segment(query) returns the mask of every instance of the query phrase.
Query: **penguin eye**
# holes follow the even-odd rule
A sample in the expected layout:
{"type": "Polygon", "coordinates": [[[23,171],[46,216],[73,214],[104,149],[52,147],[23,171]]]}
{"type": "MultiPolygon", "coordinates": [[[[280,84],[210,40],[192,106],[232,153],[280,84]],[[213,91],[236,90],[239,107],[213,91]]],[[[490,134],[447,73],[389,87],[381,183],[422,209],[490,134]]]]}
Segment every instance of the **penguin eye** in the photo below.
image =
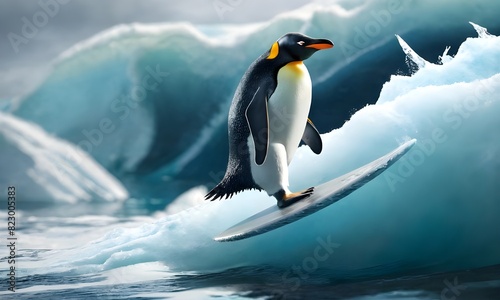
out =
{"type": "Polygon", "coordinates": [[[305,42],[304,41],[300,41],[296,43],[300,45],[300,46],[304,45],[305,42]]]}

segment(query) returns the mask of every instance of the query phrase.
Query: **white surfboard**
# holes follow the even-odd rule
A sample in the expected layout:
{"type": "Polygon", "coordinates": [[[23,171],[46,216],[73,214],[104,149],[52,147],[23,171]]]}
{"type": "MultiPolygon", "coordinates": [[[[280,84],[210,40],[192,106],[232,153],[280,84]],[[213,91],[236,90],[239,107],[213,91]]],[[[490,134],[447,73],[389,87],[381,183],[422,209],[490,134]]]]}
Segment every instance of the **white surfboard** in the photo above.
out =
{"type": "Polygon", "coordinates": [[[405,143],[389,153],[355,170],[315,187],[312,195],[289,206],[281,209],[274,205],[252,216],[229,228],[214,238],[217,241],[234,241],[243,239],[262,234],[298,220],[332,204],[345,197],[379,175],[405,154],[416,143],[415,139],[405,143]]]}

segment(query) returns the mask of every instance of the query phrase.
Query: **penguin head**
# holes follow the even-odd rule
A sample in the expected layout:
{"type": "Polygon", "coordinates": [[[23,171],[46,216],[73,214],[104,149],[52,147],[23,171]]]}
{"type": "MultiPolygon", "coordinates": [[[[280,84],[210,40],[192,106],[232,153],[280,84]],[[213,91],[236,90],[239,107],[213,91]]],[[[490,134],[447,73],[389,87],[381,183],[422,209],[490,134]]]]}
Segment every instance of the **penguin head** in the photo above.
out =
{"type": "Polygon", "coordinates": [[[317,39],[309,37],[300,33],[287,33],[276,41],[272,46],[270,50],[267,59],[273,59],[278,58],[287,62],[296,61],[301,61],[306,59],[313,55],[316,51],[333,47],[333,43],[327,39],[317,39]]]}

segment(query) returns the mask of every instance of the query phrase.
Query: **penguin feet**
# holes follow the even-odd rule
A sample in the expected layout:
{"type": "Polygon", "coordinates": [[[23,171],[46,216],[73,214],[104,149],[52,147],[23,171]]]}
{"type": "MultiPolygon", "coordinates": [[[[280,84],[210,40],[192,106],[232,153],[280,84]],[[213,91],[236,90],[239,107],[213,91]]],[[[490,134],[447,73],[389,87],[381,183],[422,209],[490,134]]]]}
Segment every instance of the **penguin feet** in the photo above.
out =
{"type": "Polygon", "coordinates": [[[283,190],[281,190],[275,194],[274,195],[274,196],[277,200],[277,205],[279,208],[283,208],[291,205],[295,203],[300,200],[304,199],[308,197],[313,194],[314,188],[315,187],[312,187],[305,190],[299,192],[293,193],[287,193],[283,190]]]}

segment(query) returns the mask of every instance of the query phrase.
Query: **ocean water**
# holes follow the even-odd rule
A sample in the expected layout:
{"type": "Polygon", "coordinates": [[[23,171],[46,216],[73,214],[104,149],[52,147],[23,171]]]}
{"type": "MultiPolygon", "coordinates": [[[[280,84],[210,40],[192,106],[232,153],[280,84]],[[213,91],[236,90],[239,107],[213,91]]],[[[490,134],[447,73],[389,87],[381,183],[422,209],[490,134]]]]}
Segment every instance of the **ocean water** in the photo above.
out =
{"type": "Polygon", "coordinates": [[[262,24],[198,26],[188,24],[124,25],[108,30],[67,50],[54,63],[53,72],[39,87],[23,96],[2,101],[0,116],[0,190],[6,199],[15,186],[15,230],[8,229],[7,217],[14,208],[0,207],[6,227],[2,236],[6,246],[15,240],[15,251],[6,247],[0,253],[0,298],[5,299],[213,299],[500,299],[500,134],[500,44],[497,1],[433,5],[428,1],[401,1],[397,7],[385,2],[369,1],[349,11],[327,3],[315,3],[262,24]],[[330,180],[383,155],[409,139],[418,139],[410,152],[380,176],[337,203],[299,221],[259,236],[237,242],[219,243],[211,239],[226,228],[276,203],[262,192],[248,191],[225,201],[205,202],[203,196],[222,176],[227,156],[226,114],[235,86],[250,62],[287,31],[300,31],[313,36],[331,38],[337,46],[329,52],[319,53],[306,62],[314,83],[311,117],[322,133],[324,151],[317,157],[306,146],[299,149],[290,167],[291,190],[297,190],[330,180]],[[455,15],[452,23],[441,18],[451,11],[455,15]],[[15,277],[15,292],[9,291],[11,275],[15,277]]]}

